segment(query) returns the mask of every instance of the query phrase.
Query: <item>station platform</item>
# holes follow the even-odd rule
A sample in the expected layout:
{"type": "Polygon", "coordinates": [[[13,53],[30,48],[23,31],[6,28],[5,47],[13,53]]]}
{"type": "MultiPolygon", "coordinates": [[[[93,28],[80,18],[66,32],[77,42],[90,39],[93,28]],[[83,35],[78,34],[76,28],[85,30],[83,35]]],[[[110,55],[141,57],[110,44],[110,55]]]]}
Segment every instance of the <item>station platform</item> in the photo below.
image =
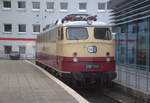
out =
{"type": "Polygon", "coordinates": [[[41,68],[41,71],[40,68],[31,63],[27,61],[21,60],[0,60],[0,103],[89,103],[84,98],[75,92],[75,91],[68,87],[60,81],[45,71],[44,73],[41,68]]]}

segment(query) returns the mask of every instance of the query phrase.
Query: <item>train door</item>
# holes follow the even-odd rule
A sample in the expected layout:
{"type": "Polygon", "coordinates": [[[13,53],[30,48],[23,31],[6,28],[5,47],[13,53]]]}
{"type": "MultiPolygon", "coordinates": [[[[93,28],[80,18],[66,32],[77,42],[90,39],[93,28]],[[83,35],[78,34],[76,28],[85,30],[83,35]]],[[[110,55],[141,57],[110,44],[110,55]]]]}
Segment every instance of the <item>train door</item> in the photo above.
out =
{"type": "Polygon", "coordinates": [[[62,27],[60,28],[58,28],[57,33],[57,43],[56,41],[57,45],[56,43],[57,47],[56,45],[57,56],[57,60],[56,65],[57,63],[57,68],[61,69],[61,60],[60,62],[62,55],[63,57],[63,50],[62,52],[63,45],[64,33],[62,32],[64,32],[62,27]]]}

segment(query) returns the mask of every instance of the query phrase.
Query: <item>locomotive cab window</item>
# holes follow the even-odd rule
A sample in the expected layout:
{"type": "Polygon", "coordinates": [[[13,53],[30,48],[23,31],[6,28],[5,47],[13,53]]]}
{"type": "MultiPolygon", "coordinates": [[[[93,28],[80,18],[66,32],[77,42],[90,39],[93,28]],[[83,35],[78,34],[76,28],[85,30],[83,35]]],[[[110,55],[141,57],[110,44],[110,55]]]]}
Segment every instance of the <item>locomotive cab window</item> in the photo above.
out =
{"type": "Polygon", "coordinates": [[[71,28],[67,28],[67,40],[83,40],[88,39],[88,32],[86,28],[74,27],[69,27],[71,28]]]}
{"type": "Polygon", "coordinates": [[[60,29],[62,30],[58,30],[58,40],[63,40],[64,35],[63,32],[63,28],[60,29]]]}
{"type": "Polygon", "coordinates": [[[94,36],[96,39],[107,40],[111,40],[111,33],[109,29],[107,28],[94,28],[94,36]]]}

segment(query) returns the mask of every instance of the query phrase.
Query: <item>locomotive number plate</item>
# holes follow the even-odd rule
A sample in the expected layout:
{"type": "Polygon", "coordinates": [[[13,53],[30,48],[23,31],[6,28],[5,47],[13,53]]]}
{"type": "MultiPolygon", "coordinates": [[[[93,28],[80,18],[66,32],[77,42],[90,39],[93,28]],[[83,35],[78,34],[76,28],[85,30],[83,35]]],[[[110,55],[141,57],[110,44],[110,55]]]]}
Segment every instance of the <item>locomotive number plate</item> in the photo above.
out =
{"type": "Polygon", "coordinates": [[[96,69],[100,68],[100,65],[95,64],[93,65],[86,65],[86,69],[96,69]]]}

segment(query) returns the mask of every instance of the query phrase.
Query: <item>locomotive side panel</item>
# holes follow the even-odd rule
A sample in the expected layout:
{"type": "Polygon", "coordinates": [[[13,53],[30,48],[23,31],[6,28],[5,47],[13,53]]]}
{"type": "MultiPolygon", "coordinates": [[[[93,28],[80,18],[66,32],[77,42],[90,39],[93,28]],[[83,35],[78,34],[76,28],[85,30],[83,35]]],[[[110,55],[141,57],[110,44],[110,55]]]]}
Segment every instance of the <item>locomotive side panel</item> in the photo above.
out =
{"type": "Polygon", "coordinates": [[[57,30],[56,28],[52,30],[51,30],[40,35],[39,36],[38,38],[41,38],[41,43],[39,40],[37,43],[37,47],[36,54],[37,58],[36,60],[48,66],[54,68],[52,69],[56,69],[57,68],[57,64],[56,62],[57,58],[56,54],[57,56],[56,52],[57,54],[56,47],[56,36],[57,30]]]}

